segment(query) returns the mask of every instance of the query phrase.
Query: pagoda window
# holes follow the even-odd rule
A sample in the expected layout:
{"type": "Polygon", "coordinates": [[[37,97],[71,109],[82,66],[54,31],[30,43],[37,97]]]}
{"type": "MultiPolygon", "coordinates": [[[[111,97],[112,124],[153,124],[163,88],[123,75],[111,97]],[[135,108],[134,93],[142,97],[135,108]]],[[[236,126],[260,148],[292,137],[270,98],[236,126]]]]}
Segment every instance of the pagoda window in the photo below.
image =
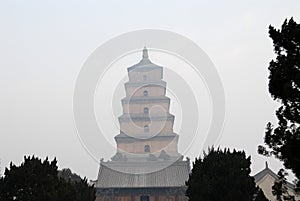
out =
{"type": "Polygon", "coordinates": [[[149,114],[149,110],[146,106],[144,109],[144,114],[149,114]]]}
{"type": "Polygon", "coordinates": [[[147,79],[147,75],[143,75],[143,81],[146,81],[147,79]]]}
{"type": "Polygon", "coordinates": [[[149,145],[145,145],[144,148],[144,152],[148,153],[149,151],[150,153],[150,146],[149,145]]]}
{"type": "Polygon", "coordinates": [[[144,127],[144,133],[148,133],[149,131],[149,127],[150,126],[146,125],[144,127]]]}
{"type": "Polygon", "coordinates": [[[143,96],[146,96],[144,97],[148,96],[148,91],[146,89],[143,93],[143,96]]]}

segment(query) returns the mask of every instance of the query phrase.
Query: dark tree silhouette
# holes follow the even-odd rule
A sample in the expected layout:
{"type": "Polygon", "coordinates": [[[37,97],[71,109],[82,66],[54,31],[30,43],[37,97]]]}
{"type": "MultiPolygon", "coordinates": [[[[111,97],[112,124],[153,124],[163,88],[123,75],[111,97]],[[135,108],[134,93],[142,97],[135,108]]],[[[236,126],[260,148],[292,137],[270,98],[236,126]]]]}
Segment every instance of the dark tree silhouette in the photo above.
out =
{"type": "Polygon", "coordinates": [[[80,182],[82,180],[80,176],[75,173],[71,173],[73,172],[68,168],[64,168],[66,169],[63,169],[59,171],[58,172],[58,176],[59,178],[63,178],[66,181],[73,183],[80,182]]]}
{"type": "Polygon", "coordinates": [[[19,167],[11,163],[9,169],[5,168],[4,177],[0,178],[0,200],[3,201],[40,201],[62,201],[60,200],[69,201],[95,201],[95,191],[93,186],[88,185],[86,179],[82,179],[72,182],[66,180],[58,176],[58,171],[56,158],[50,162],[47,157],[44,161],[33,156],[31,157],[24,157],[24,161],[19,167]]]}
{"type": "Polygon", "coordinates": [[[256,185],[253,177],[250,176],[250,163],[251,165],[250,156],[247,158],[244,152],[232,150],[232,152],[228,149],[223,150],[210,148],[207,155],[205,152],[203,158],[197,158],[193,164],[193,168],[188,181],[186,182],[187,188],[186,194],[190,201],[197,201],[201,200],[210,201],[217,201],[222,200],[229,201],[254,201],[252,200],[261,201],[265,201],[267,200],[262,192],[256,185]]]}
{"type": "Polygon", "coordinates": [[[281,201],[285,200],[290,201],[295,201],[295,197],[294,196],[289,194],[287,187],[287,183],[286,178],[287,174],[285,170],[284,172],[284,169],[280,169],[278,173],[278,179],[277,179],[272,187],[272,193],[276,198],[276,200],[281,201]]]}
{"type": "Polygon", "coordinates": [[[278,125],[276,126],[269,122],[267,125],[264,141],[268,148],[259,145],[258,149],[259,153],[270,156],[273,155],[283,162],[285,168],[292,170],[298,180],[297,186],[300,187],[299,177],[300,179],[300,25],[298,24],[292,18],[289,20],[285,20],[280,29],[276,29],[272,26],[269,27],[269,35],[273,42],[276,59],[271,61],[269,65],[269,69],[270,73],[269,78],[269,91],[273,99],[279,102],[281,105],[276,112],[276,114],[278,121],[278,125]]]}

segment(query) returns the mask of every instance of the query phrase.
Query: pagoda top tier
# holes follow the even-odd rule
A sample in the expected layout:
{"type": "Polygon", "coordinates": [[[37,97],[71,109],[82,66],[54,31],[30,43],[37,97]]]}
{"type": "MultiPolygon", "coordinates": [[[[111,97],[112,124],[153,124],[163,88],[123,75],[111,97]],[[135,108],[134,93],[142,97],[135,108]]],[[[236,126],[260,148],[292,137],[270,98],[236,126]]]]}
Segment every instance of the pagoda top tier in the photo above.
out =
{"type": "Polygon", "coordinates": [[[144,47],[142,55],[142,58],[139,63],[136,64],[128,68],[128,72],[133,71],[131,70],[140,71],[144,71],[151,70],[157,68],[162,68],[162,67],[151,62],[150,58],[149,60],[148,49],[145,47],[144,47]]]}

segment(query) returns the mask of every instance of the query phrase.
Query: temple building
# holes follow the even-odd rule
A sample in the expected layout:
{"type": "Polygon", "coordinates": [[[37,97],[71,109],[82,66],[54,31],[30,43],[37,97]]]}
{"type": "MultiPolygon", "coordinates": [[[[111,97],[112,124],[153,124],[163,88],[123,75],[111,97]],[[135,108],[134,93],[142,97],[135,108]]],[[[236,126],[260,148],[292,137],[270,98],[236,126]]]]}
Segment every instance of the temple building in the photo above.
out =
{"type": "Polygon", "coordinates": [[[120,133],[115,136],[117,147],[116,154],[108,161],[101,161],[97,180],[95,182],[95,186],[97,190],[96,201],[114,200],[117,201],[175,201],[188,200],[185,196],[185,183],[188,179],[190,171],[190,160],[183,160],[183,156],[178,151],[178,141],[179,135],[173,132],[174,116],[169,113],[170,105],[170,98],[166,97],[166,83],[163,79],[163,67],[157,65],[151,62],[148,55],[148,50],[144,47],[141,61],[135,65],[128,68],[128,73],[129,81],[125,83],[126,97],[121,100],[123,110],[123,114],[119,117],[120,133]]]}
{"type": "MultiPolygon", "coordinates": [[[[254,177],[256,185],[260,187],[264,193],[267,199],[271,201],[277,201],[276,196],[273,195],[272,190],[272,186],[273,186],[275,181],[278,180],[278,175],[271,170],[268,166],[268,163],[266,162],[265,168],[261,171],[254,175],[254,177]]],[[[287,181],[285,187],[287,191],[290,196],[294,196],[295,200],[300,200],[300,195],[296,193],[295,188],[296,190],[296,186],[293,184],[287,181]]]]}

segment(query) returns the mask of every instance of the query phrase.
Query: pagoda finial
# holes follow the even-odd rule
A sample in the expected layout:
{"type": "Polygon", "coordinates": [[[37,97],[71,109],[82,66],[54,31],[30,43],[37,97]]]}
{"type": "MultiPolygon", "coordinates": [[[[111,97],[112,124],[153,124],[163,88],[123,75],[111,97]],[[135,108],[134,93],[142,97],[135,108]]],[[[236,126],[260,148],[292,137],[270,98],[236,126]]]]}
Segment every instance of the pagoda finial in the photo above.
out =
{"type": "Polygon", "coordinates": [[[148,59],[148,51],[146,47],[147,46],[144,46],[143,53],[143,59],[146,59],[144,58],[148,59]]]}
{"type": "Polygon", "coordinates": [[[268,169],[268,162],[266,160],[265,165],[265,169],[268,169]]]}

